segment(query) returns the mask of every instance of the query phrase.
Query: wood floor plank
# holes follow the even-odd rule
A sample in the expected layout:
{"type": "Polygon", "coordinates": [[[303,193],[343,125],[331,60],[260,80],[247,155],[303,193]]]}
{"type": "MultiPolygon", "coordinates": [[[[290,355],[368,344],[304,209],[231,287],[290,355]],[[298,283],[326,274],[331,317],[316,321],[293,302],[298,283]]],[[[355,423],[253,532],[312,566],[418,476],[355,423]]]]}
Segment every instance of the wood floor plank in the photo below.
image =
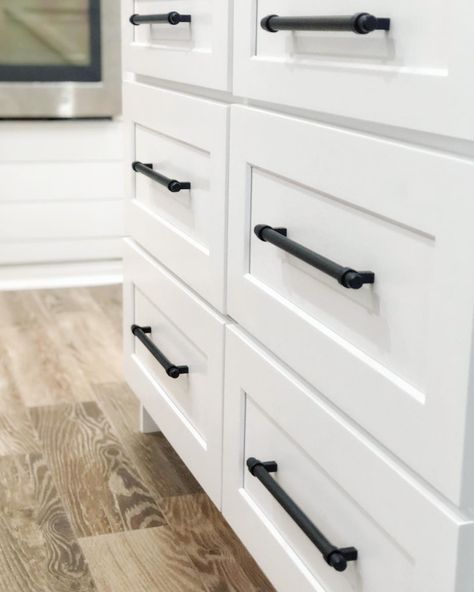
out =
{"type": "Polygon", "coordinates": [[[3,344],[0,339],[0,414],[18,413],[25,409],[18,389],[13,376],[8,354],[3,344]]]}
{"type": "Polygon", "coordinates": [[[165,521],[156,501],[113,432],[109,423],[95,402],[72,405],[59,405],[31,409],[30,414],[38,435],[43,452],[57,484],[59,493],[68,512],[77,536],[83,537],[158,526],[163,525],[165,521]]]}
{"type": "Polygon", "coordinates": [[[164,499],[160,501],[160,506],[181,547],[186,550],[193,564],[200,575],[207,592],[274,592],[274,589],[205,493],[164,499]]]}
{"type": "Polygon", "coordinates": [[[60,499],[50,471],[40,455],[30,455],[30,459],[35,486],[35,498],[38,503],[38,509],[37,520],[45,541],[45,548],[48,568],[47,575],[47,589],[52,592],[95,591],[95,586],[82,550],[78,543],[67,515],[60,499]]]}
{"type": "Polygon", "coordinates": [[[123,381],[121,363],[121,287],[113,287],[39,291],[0,295],[0,490],[0,592],[182,592],[271,592],[272,587],[162,434],[141,434],[138,430],[138,400],[123,381]],[[95,588],[84,553],[88,556],[97,579],[95,588]]]}
{"type": "Polygon", "coordinates": [[[113,426],[120,439],[124,440],[130,435],[139,432],[140,422],[140,402],[135,394],[125,382],[116,382],[112,383],[94,384],[93,388],[96,399],[99,405],[113,426]]]}
{"type": "Polygon", "coordinates": [[[19,393],[25,406],[42,406],[65,402],[82,401],[92,400],[93,396],[92,389],[81,368],[63,350],[60,343],[60,335],[54,336],[49,328],[38,324],[33,324],[28,327],[8,327],[1,330],[0,337],[0,345],[4,358],[4,364],[8,364],[8,371],[15,388],[19,393]]]}
{"type": "Polygon", "coordinates": [[[35,300],[34,291],[0,291],[0,328],[15,326],[29,326],[34,323],[37,323],[41,315],[35,300]]]}
{"type": "Polygon", "coordinates": [[[122,383],[111,384],[93,385],[97,401],[114,428],[121,442],[151,491],[156,498],[183,495],[202,492],[202,488],[196,480],[162,433],[150,434],[139,433],[138,428],[139,403],[136,397],[126,384],[122,383]]]}
{"type": "Polygon", "coordinates": [[[0,414],[0,456],[14,455],[19,454],[26,454],[35,452],[39,452],[39,446],[33,426],[26,410],[20,411],[15,410],[5,414],[0,414]]]}
{"type": "MultiPolygon", "coordinates": [[[[53,322],[55,315],[76,312],[88,312],[92,310],[96,312],[104,312],[100,305],[87,288],[64,288],[62,289],[48,289],[17,291],[0,291],[0,327],[17,326],[27,327],[33,324],[53,322]]],[[[111,288],[108,293],[109,303],[114,301],[114,292],[111,288]]]]}
{"type": "Polygon", "coordinates": [[[165,526],[163,527],[91,538],[81,540],[81,544],[89,563],[99,592],[206,592],[200,578],[186,554],[174,538],[171,529],[165,526]]]}
{"type": "Polygon", "coordinates": [[[219,534],[224,546],[235,559],[243,570],[253,585],[256,591],[261,592],[276,592],[274,588],[262,571],[254,559],[247,550],[220,512],[215,513],[216,510],[211,501],[207,498],[207,503],[212,505],[214,516],[214,527],[219,534]]]}
{"type": "Polygon", "coordinates": [[[56,316],[56,330],[55,335],[57,348],[63,348],[68,355],[89,379],[90,382],[103,383],[124,381],[123,371],[122,338],[121,334],[116,331],[110,321],[102,312],[98,313],[91,311],[86,313],[79,312],[60,315],[56,316]]]}
{"type": "Polygon", "coordinates": [[[34,518],[36,507],[34,496],[34,484],[27,457],[0,457],[0,589],[12,592],[46,592],[45,585],[46,581],[45,566],[46,561],[45,542],[40,529],[34,518]]]}
{"type": "Polygon", "coordinates": [[[96,589],[83,553],[75,538],[70,524],[60,501],[48,469],[40,454],[0,457],[0,590],[7,592],[95,592],[96,589]]]}
{"type": "Polygon", "coordinates": [[[98,312],[101,310],[97,303],[92,297],[87,288],[63,288],[61,289],[50,289],[34,290],[32,293],[33,300],[39,315],[44,319],[48,319],[54,322],[55,317],[64,314],[93,311],[98,312]]]}
{"type": "Polygon", "coordinates": [[[89,288],[89,293],[107,317],[116,331],[121,332],[122,328],[123,302],[122,304],[122,284],[118,285],[113,285],[97,286],[89,288]]]}

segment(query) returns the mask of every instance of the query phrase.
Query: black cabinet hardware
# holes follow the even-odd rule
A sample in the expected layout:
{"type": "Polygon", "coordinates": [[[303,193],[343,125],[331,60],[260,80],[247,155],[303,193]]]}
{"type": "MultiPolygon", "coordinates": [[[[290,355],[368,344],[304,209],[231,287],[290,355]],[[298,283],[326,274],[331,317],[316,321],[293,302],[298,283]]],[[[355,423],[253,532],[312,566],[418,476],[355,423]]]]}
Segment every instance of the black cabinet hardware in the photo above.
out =
{"type": "Polygon", "coordinates": [[[151,327],[142,327],[135,324],[131,326],[131,331],[134,336],[138,338],[165,370],[168,376],[176,380],[180,375],[189,373],[189,366],[177,366],[171,363],[168,359],[146,335],[147,334],[151,334],[152,330],[151,327]]]}
{"type": "Polygon", "coordinates": [[[333,545],[321,532],[301,509],[288,495],[276,481],[271,477],[270,473],[277,472],[278,466],[275,461],[262,462],[252,457],[247,459],[247,466],[250,473],[259,480],[318,549],[324,557],[325,561],[337,571],[343,572],[347,567],[347,562],[352,561],[356,561],[358,557],[358,552],[355,547],[339,548],[333,545]]]}
{"type": "Polygon", "coordinates": [[[373,284],[375,280],[375,273],[368,271],[357,271],[351,268],[344,267],[288,238],[287,237],[287,228],[273,228],[270,226],[262,224],[255,226],[254,231],[257,237],[261,240],[272,244],[330,276],[336,279],[343,287],[353,289],[359,289],[365,284],[373,284]]]}
{"type": "Polygon", "coordinates": [[[261,27],[266,31],[275,33],[281,30],[322,31],[331,31],[340,32],[347,31],[359,34],[367,34],[377,30],[390,30],[390,18],[379,18],[367,13],[357,13],[357,14],[345,16],[325,16],[315,17],[311,16],[293,17],[289,17],[274,15],[265,16],[261,21],[261,27]]]}
{"type": "Polygon", "coordinates": [[[134,14],[130,17],[130,21],[133,25],[137,26],[141,24],[151,24],[166,23],[172,25],[176,25],[183,22],[191,23],[191,15],[182,15],[175,11],[163,14],[154,14],[146,15],[134,14]]]}
{"type": "Polygon", "coordinates": [[[180,192],[182,190],[187,190],[191,189],[191,182],[182,182],[175,180],[169,178],[154,170],[152,164],[149,163],[145,164],[137,161],[132,163],[132,167],[135,172],[143,174],[156,182],[166,187],[172,193],[180,192]]]}

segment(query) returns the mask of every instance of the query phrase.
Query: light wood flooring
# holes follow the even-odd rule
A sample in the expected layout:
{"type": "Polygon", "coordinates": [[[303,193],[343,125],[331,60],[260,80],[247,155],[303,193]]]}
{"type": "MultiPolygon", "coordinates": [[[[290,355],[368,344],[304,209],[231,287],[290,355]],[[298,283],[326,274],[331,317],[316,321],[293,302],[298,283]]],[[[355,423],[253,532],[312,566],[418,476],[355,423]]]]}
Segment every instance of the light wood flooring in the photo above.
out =
{"type": "Polygon", "coordinates": [[[138,402],[123,381],[121,350],[121,291],[119,286],[0,293],[0,592],[270,592],[274,590],[162,434],[141,434],[138,430],[138,402]]]}

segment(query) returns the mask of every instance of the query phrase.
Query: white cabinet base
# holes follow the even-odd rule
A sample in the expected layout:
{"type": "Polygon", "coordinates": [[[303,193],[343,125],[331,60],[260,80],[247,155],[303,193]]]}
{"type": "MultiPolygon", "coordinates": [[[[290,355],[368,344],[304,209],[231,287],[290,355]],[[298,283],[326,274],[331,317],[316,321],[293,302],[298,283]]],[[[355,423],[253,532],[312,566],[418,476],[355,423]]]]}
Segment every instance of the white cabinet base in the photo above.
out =
{"type": "Polygon", "coordinates": [[[160,429],[153,419],[142,404],[140,407],[140,432],[146,434],[151,433],[155,433],[160,432],[160,429]]]}

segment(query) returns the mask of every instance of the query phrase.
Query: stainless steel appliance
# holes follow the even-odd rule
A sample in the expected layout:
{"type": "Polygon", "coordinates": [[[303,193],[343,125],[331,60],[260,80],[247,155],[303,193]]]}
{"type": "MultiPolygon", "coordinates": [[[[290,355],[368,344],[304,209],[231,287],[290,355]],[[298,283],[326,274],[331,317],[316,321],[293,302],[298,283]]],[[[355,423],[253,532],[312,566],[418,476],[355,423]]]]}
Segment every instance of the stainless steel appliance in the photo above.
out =
{"type": "Polygon", "coordinates": [[[120,74],[120,0],[0,0],[0,118],[54,118],[109,117],[119,114],[121,109],[120,74]]]}

